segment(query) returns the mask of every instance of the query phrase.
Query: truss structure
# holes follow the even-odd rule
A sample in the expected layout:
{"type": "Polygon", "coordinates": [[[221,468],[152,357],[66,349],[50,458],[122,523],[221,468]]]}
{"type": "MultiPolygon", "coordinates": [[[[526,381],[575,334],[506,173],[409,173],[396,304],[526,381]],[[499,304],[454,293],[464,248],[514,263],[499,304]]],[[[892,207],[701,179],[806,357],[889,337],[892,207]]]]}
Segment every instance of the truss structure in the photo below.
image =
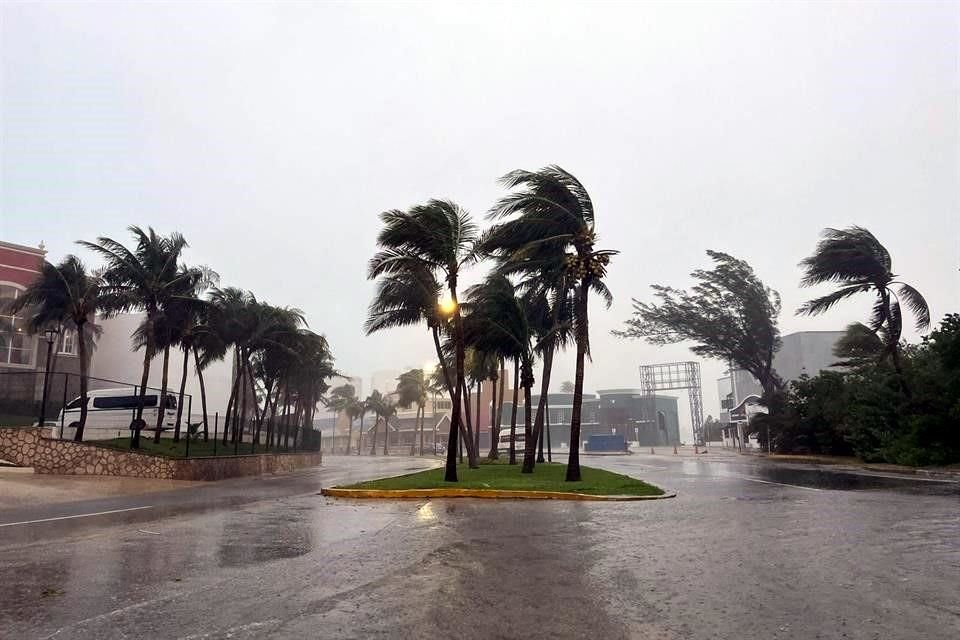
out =
{"type": "Polygon", "coordinates": [[[688,361],[644,365],[640,366],[641,389],[643,394],[644,418],[656,425],[656,392],[670,390],[687,389],[695,444],[700,445],[705,444],[700,366],[698,362],[688,361]]]}

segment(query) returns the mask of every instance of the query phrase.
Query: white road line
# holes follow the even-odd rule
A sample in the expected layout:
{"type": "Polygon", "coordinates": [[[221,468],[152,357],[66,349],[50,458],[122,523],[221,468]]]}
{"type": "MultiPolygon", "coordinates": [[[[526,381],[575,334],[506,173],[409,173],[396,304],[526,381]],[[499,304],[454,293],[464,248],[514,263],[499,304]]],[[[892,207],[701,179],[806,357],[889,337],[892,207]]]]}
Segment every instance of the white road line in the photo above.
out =
{"type": "Polygon", "coordinates": [[[0,524],[0,528],[21,525],[47,522],[87,517],[133,511],[153,508],[153,505],[129,508],[103,511],[99,512],[47,518],[34,520],[0,524]]]}
{"type": "Polygon", "coordinates": [[[739,479],[751,481],[760,483],[776,485],[818,492],[825,490],[817,488],[791,484],[775,482],[743,476],[731,476],[739,479]]]}

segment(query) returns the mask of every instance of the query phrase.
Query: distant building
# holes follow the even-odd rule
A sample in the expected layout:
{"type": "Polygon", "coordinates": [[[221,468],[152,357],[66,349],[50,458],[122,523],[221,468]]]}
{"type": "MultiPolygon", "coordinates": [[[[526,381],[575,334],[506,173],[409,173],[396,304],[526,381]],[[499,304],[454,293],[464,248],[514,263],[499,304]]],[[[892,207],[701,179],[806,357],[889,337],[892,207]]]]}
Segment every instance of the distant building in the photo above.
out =
{"type": "MultiPolygon", "coordinates": [[[[107,388],[140,385],[144,354],[143,350],[133,351],[131,335],[146,317],[142,312],[122,314],[109,318],[98,318],[97,322],[103,331],[98,339],[90,373],[94,379],[91,384],[92,388],[107,388]]],[[[225,414],[233,376],[233,352],[229,349],[224,359],[210,364],[203,372],[208,414],[211,421],[218,411],[221,417],[225,414]]],[[[196,422],[202,414],[199,382],[191,355],[188,364],[188,372],[185,393],[190,396],[190,404],[183,409],[190,412],[192,422],[196,422]]],[[[171,348],[167,387],[174,393],[178,393],[183,363],[183,351],[171,348]]],[[[162,352],[152,359],[147,387],[159,388],[162,383],[162,352]]]]}
{"type": "MultiPolygon", "coordinates": [[[[825,370],[831,370],[837,359],[833,354],[834,347],[845,331],[803,331],[782,336],[782,345],[775,355],[773,361],[773,368],[786,384],[805,375],[814,376],[825,370]]],[[[744,401],[754,397],[758,398],[762,396],[762,389],[758,381],[747,370],[735,369],[717,380],[720,403],[720,422],[725,425],[734,425],[737,421],[735,416],[731,419],[731,410],[738,408],[737,416],[744,416],[748,414],[747,410],[752,404],[744,401]]],[[[733,443],[735,428],[724,428],[724,444],[733,443]]],[[[744,443],[749,447],[751,443],[744,443]]]]}
{"type": "Polygon", "coordinates": [[[387,395],[395,391],[397,384],[397,380],[402,372],[395,370],[380,370],[374,372],[371,377],[371,391],[379,391],[382,395],[387,395]]]}
{"type": "MultiPolygon", "coordinates": [[[[581,411],[581,441],[587,441],[590,435],[623,435],[626,440],[639,442],[640,446],[663,446],[680,442],[677,397],[662,395],[655,395],[656,419],[646,418],[643,392],[637,389],[610,389],[599,390],[596,394],[584,393],[581,411]]],[[[570,444],[570,424],[572,417],[573,393],[550,393],[548,399],[551,443],[554,447],[567,448],[570,444]]],[[[512,402],[504,402],[501,429],[510,427],[512,402]]],[[[518,407],[518,427],[522,429],[524,408],[521,403],[518,407]]],[[[534,414],[539,401],[539,395],[533,395],[530,400],[534,414]]]]}

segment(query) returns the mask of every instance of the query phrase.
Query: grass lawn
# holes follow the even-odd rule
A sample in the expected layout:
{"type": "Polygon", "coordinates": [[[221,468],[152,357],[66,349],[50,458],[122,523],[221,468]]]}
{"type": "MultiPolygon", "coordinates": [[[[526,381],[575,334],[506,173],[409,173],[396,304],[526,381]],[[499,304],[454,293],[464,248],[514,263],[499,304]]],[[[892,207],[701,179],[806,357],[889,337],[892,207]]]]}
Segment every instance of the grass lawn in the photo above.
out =
{"type": "MultiPolygon", "coordinates": [[[[186,442],[184,438],[176,444],[171,438],[162,438],[158,444],[153,443],[153,434],[146,431],[142,433],[140,442],[141,446],[139,451],[146,454],[175,458],[184,458],[186,453],[186,442]]],[[[234,456],[235,449],[233,443],[225,445],[221,441],[216,443],[216,452],[214,452],[214,441],[212,437],[207,443],[202,440],[194,440],[190,442],[190,457],[215,456],[234,456]]],[[[129,450],[130,441],[129,437],[106,440],[92,440],[87,443],[104,447],[129,450]]],[[[240,455],[250,454],[251,442],[240,443],[238,451],[240,455]]],[[[257,445],[256,453],[265,453],[265,444],[257,445]]]]}
{"type": "Polygon", "coordinates": [[[564,482],[566,465],[555,463],[538,464],[533,474],[521,474],[521,464],[513,465],[483,462],[478,469],[469,469],[467,465],[458,465],[459,483],[444,482],[444,468],[439,468],[406,475],[364,482],[343,487],[350,489],[425,489],[440,488],[487,489],[570,492],[597,495],[618,495],[651,496],[664,494],[660,488],[631,477],[581,465],[581,482],[564,482]]]}

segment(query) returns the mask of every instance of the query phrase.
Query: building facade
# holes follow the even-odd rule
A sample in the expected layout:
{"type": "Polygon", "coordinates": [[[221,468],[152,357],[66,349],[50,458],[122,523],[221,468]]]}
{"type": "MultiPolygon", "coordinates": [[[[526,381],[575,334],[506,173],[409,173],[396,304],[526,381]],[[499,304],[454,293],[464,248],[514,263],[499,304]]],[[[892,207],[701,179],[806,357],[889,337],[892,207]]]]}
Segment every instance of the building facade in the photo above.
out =
{"type": "Polygon", "coordinates": [[[53,416],[60,411],[65,399],[71,399],[79,393],[79,363],[76,331],[68,327],[58,327],[60,331],[49,344],[44,336],[31,334],[28,325],[29,313],[13,314],[8,308],[40,275],[47,254],[42,247],[32,247],[0,241],[0,414],[6,422],[34,421],[39,415],[39,406],[42,399],[48,352],[51,360],[51,371],[59,373],[50,378],[47,416],[53,416]]]}

